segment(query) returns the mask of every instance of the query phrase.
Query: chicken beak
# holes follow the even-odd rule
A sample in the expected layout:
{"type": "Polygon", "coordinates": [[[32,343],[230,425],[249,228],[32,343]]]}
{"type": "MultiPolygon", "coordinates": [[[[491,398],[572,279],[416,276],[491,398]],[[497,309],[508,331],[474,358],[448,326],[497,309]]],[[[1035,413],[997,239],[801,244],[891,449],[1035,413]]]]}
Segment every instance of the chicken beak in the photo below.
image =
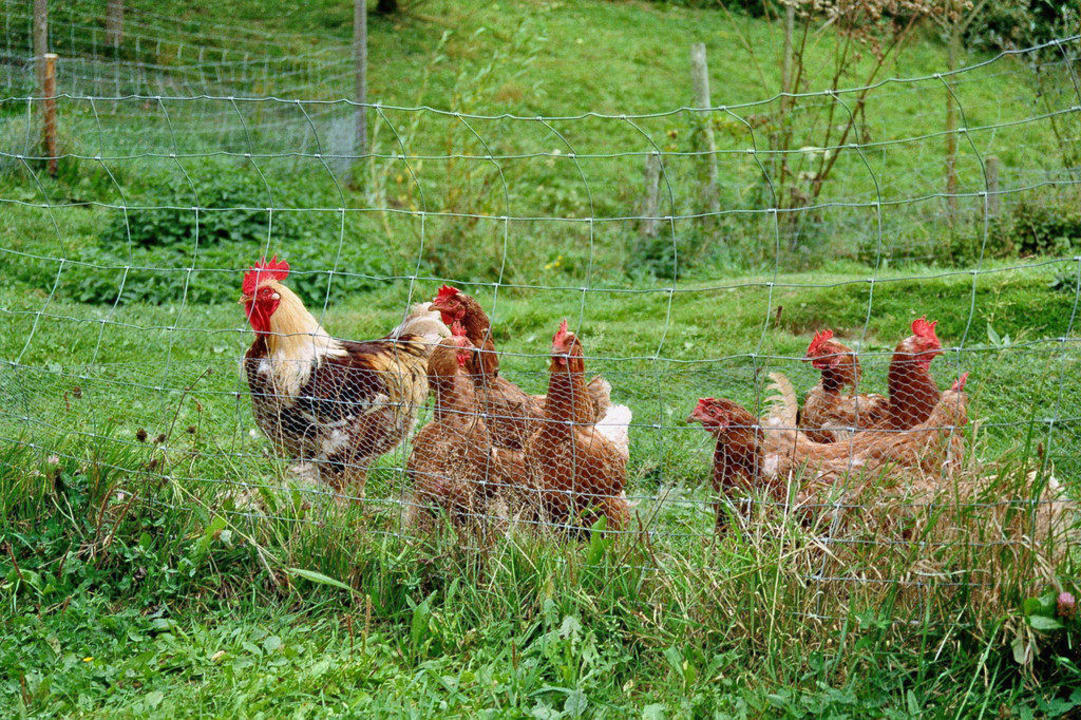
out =
{"type": "Polygon", "coordinates": [[[253,302],[253,296],[249,295],[243,295],[238,299],[238,304],[243,305],[253,302]]]}

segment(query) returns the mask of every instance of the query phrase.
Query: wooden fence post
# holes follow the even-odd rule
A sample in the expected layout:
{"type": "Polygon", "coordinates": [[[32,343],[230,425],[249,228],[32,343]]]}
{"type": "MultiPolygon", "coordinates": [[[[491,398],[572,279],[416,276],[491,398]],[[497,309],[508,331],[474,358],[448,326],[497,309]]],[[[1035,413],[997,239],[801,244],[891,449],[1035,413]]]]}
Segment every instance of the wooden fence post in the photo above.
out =
{"type": "Polygon", "coordinates": [[[999,182],[1000,162],[997,156],[991,155],[986,158],[985,163],[987,178],[987,188],[988,192],[987,205],[988,216],[996,216],[1000,208],[999,182]]]}
{"type": "Polygon", "coordinates": [[[782,93],[786,93],[781,100],[782,112],[792,100],[786,94],[793,92],[792,83],[792,69],[794,48],[793,46],[795,15],[795,3],[786,3],[785,28],[782,69],[782,93]]]}
{"type": "MultiPolygon", "coordinates": [[[[713,213],[719,213],[720,209],[718,190],[718,173],[716,153],[716,146],[711,113],[706,113],[703,117],[703,130],[707,155],[708,183],[704,191],[706,207],[713,213]]],[[[691,62],[696,108],[711,108],[711,103],[705,43],[694,43],[691,47],[691,62]]]]}
{"type": "Polygon", "coordinates": [[[35,60],[38,90],[42,90],[44,86],[45,66],[44,56],[48,51],[48,15],[47,0],[34,0],[33,15],[33,45],[35,60]]]}
{"type": "Polygon", "coordinates": [[[123,36],[123,23],[124,7],[123,0],[108,0],[106,8],[106,33],[107,43],[111,46],[115,48],[119,47],[123,36]]]}
{"type": "MultiPolygon", "coordinates": [[[[948,221],[952,228],[958,214],[957,139],[958,121],[956,103],[952,92],[947,85],[946,92],[945,165],[946,182],[945,189],[947,204],[948,221]]],[[[955,27],[951,29],[948,41],[948,67],[951,71],[957,68],[961,50],[960,28],[955,27]]]]}
{"type": "Polygon", "coordinates": [[[656,237],[658,233],[658,223],[661,159],[659,153],[655,151],[647,154],[645,166],[645,190],[643,198],[641,213],[643,217],[640,227],[640,231],[644,239],[651,239],[656,237]]]}
{"type": "MultiPolygon", "coordinates": [[[[359,156],[367,154],[366,108],[362,104],[367,102],[366,72],[367,60],[367,0],[354,0],[354,43],[355,86],[354,101],[359,104],[354,107],[355,131],[354,155],[359,156]]],[[[354,182],[360,179],[354,175],[354,182]]]]}
{"type": "Polygon", "coordinates": [[[44,62],[44,77],[43,88],[44,104],[43,143],[45,155],[47,156],[47,167],[50,175],[55,178],[57,173],[56,102],[56,62],[58,55],[51,53],[47,53],[43,56],[44,62]]]}

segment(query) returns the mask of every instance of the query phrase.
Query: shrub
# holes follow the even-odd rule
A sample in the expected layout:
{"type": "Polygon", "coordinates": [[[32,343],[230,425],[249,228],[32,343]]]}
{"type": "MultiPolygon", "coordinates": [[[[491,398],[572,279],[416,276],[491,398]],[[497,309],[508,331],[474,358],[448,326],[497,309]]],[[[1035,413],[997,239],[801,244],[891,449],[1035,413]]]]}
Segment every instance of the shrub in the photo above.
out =
{"type": "MultiPolygon", "coordinates": [[[[272,215],[264,209],[269,201],[266,194],[253,180],[258,180],[238,166],[214,164],[210,167],[211,173],[191,176],[191,185],[185,176],[172,176],[147,196],[131,203],[137,205],[158,207],[128,210],[126,217],[119,212],[100,237],[104,247],[124,247],[130,241],[133,246],[193,248],[197,240],[200,246],[228,241],[241,242],[260,242],[266,239],[272,215]],[[196,212],[191,209],[194,205],[212,209],[196,212]]],[[[283,239],[295,239],[299,232],[297,213],[280,213],[273,216],[273,234],[283,239]]]]}
{"type": "MultiPolygon", "coordinates": [[[[307,303],[316,305],[376,286],[373,277],[388,274],[385,254],[361,239],[350,237],[339,252],[340,218],[336,213],[279,211],[271,214],[262,208],[268,203],[260,184],[239,165],[211,164],[189,182],[183,177],[167,179],[139,198],[129,200],[130,204],[146,207],[116,214],[99,236],[97,245],[85,249],[79,259],[89,265],[73,265],[61,278],[60,293],[79,302],[109,304],[133,302],[157,304],[173,302],[208,303],[232,301],[236,297],[240,270],[268,250],[286,256],[295,269],[289,283],[307,303]],[[330,270],[350,272],[347,276],[335,273],[333,283],[327,283],[330,270]],[[197,213],[190,208],[196,202],[200,208],[212,208],[197,213]]],[[[317,191],[300,179],[295,187],[278,187],[280,197],[303,198],[308,205],[321,204],[317,191]]]]}
{"type": "MultiPolygon", "coordinates": [[[[995,51],[1032,46],[1073,33],[1081,20],[1081,0],[1007,0],[1003,2],[989,2],[966,30],[964,40],[966,45],[971,48],[995,51]]],[[[1051,49],[1057,55],[1059,51],[1051,49]]]]}
{"type": "Polygon", "coordinates": [[[958,226],[934,245],[936,260],[945,264],[960,265],[973,262],[982,255],[986,258],[1005,258],[1036,255],[1065,255],[1081,247],[1081,214],[1071,203],[1037,204],[1029,202],[1019,202],[1001,215],[990,220],[984,242],[981,219],[975,218],[972,222],[958,226]]]}
{"type": "MultiPolygon", "coordinates": [[[[108,248],[92,248],[82,254],[81,260],[91,265],[73,265],[63,273],[59,290],[63,296],[81,302],[110,305],[117,301],[123,283],[119,303],[143,302],[151,304],[231,302],[238,297],[241,273],[244,267],[262,254],[262,245],[229,241],[200,252],[194,261],[190,249],[175,247],[133,249],[126,279],[123,271],[129,264],[128,255],[108,248]]],[[[378,282],[372,277],[387,274],[379,259],[384,255],[362,242],[350,241],[350,252],[343,254],[332,282],[327,283],[337,249],[337,233],[324,238],[288,244],[275,240],[271,248],[287,258],[296,270],[289,278],[289,284],[310,307],[321,307],[325,299],[331,303],[345,296],[374,288],[378,282]]]]}
{"type": "Polygon", "coordinates": [[[1037,206],[1022,202],[1013,207],[1011,214],[1012,235],[1019,251],[1022,255],[1039,254],[1061,254],[1069,252],[1074,248],[1081,247],[1081,211],[1069,206],[1037,206]]]}

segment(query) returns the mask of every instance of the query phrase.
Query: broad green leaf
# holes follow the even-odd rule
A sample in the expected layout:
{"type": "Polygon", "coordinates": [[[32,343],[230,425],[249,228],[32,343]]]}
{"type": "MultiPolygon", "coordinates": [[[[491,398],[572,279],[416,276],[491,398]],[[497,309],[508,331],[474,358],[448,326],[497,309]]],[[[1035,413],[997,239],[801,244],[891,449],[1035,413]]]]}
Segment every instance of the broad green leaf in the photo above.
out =
{"type": "Polygon", "coordinates": [[[1040,615],[1031,615],[1027,617],[1029,624],[1036,630],[1047,631],[1062,629],[1063,627],[1062,623],[1055,619],[1040,615]]]}
{"type": "Polygon", "coordinates": [[[316,571],[300,568],[289,568],[288,572],[293,575],[303,578],[315,583],[326,585],[338,588],[349,592],[353,592],[352,588],[341,581],[330,577],[316,571]]]}

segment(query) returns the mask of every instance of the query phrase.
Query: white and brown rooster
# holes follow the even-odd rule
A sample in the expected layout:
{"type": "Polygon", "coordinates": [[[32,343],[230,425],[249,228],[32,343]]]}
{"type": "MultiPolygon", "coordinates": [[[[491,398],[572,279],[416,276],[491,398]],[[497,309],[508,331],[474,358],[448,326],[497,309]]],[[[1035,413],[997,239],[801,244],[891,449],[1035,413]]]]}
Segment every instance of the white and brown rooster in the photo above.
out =
{"type": "Polygon", "coordinates": [[[368,468],[374,460],[396,447],[414,426],[418,410],[428,396],[427,363],[431,350],[449,331],[427,304],[416,305],[403,323],[384,339],[365,342],[342,341],[329,335],[294,292],[283,284],[289,273],[289,263],[274,259],[257,263],[244,276],[241,301],[256,337],[241,366],[249,386],[256,423],[280,453],[296,461],[315,463],[321,479],[339,491],[350,488],[362,497],[368,468]]]}

